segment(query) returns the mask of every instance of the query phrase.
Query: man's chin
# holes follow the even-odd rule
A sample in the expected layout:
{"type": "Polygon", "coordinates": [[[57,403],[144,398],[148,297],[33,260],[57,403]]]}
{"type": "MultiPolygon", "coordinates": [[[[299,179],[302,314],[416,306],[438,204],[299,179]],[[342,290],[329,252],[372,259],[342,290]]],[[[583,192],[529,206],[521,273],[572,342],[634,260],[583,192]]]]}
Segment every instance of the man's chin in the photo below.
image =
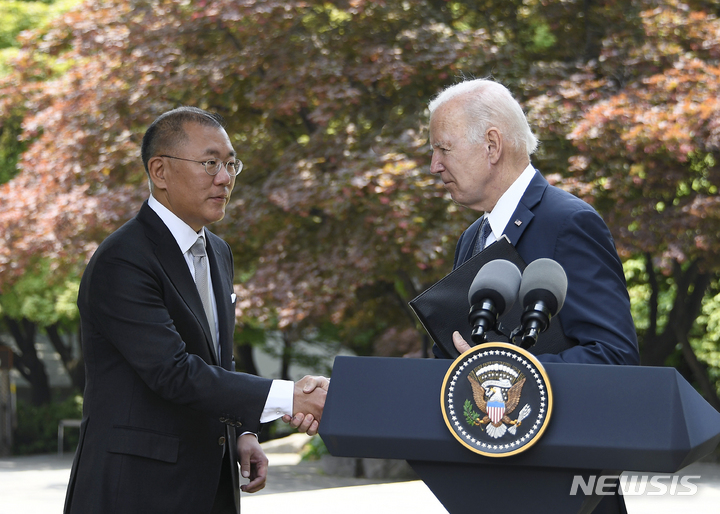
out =
{"type": "Polygon", "coordinates": [[[222,211],[215,212],[208,216],[207,217],[207,223],[205,224],[209,225],[220,221],[225,217],[225,210],[224,207],[222,211]]]}

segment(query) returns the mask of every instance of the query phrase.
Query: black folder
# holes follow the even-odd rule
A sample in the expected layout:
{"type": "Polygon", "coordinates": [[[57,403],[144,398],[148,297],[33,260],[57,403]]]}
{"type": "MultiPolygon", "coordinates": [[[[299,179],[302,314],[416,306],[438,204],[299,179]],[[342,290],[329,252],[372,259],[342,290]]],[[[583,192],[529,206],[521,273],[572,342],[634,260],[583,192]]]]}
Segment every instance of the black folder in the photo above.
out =
{"type": "MultiPolygon", "coordinates": [[[[408,303],[434,342],[453,359],[460,355],[452,343],[452,333],[457,330],[472,346],[471,335],[472,328],[468,319],[470,307],[468,303],[468,290],[477,273],[486,263],[496,259],[505,259],[518,266],[522,273],[527,265],[504,234],[500,239],[477,254],[408,303]]],[[[534,354],[547,353],[556,353],[574,345],[564,335],[557,319],[553,318],[547,331],[541,335],[537,342],[529,351],[534,354]]],[[[519,326],[522,313],[522,307],[517,300],[509,311],[499,318],[497,330],[488,333],[487,342],[508,342],[510,333],[519,326]]]]}

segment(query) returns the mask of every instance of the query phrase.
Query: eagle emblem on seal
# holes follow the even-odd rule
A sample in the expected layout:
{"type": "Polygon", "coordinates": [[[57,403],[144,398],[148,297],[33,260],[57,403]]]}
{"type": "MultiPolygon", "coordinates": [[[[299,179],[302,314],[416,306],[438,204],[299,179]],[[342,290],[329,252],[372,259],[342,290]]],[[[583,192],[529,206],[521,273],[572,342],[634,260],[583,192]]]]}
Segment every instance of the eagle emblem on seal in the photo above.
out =
{"type": "Polygon", "coordinates": [[[513,384],[506,378],[501,379],[487,380],[481,383],[476,376],[468,375],[467,377],[470,382],[473,393],[473,399],[478,409],[485,415],[481,419],[478,415],[473,421],[473,425],[486,425],[486,431],[489,436],[496,439],[502,437],[508,431],[514,435],[518,426],[522,425],[522,420],[530,414],[531,410],[530,406],[526,404],[520,412],[517,418],[513,420],[509,417],[515,410],[519,403],[526,377],[521,378],[513,384]]]}
{"type": "Polygon", "coordinates": [[[522,348],[508,343],[486,343],[474,347],[459,356],[447,370],[441,392],[441,407],[444,420],[453,437],[466,448],[480,455],[491,457],[503,457],[518,454],[533,446],[544,432],[552,410],[552,390],[543,366],[534,356],[522,348]]]}

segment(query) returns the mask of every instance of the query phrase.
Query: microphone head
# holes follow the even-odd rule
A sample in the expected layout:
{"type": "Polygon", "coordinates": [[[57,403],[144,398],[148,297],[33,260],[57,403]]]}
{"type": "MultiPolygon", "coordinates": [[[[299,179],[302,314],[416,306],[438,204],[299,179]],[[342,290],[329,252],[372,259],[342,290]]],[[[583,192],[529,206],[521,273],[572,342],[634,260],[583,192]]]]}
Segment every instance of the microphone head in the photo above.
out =
{"type": "Polygon", "coordinates": [[[517,266],[509,261],[502,259],[496,259],[485,264],[478,272],[469,289],[468,296],[468,301],[471,307],[485,299],[492,300],[498,312],[498,316],[502,316],[514,303],[517,297],[522,278],[522,274],[517,266]]]}
{"type": "Polygon", "coordinates": [[[567,277],[561,265],[552,259],[542,258],[529,263],[523,274],[519,295],[520,300],[524,308],[538,301],[543,301],[551,311],[553,317],[560,311],[564,303],[567,291],[567,277]]]}

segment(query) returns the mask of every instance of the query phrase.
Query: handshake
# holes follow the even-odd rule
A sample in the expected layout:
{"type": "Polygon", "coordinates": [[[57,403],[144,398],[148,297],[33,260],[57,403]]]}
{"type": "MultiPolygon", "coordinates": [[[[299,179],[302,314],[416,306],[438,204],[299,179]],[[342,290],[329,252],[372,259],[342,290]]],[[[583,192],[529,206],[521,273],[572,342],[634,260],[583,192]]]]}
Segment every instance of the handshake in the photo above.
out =
{"type": "Polygon", "coordinates": [[[317,434],[322,415],[330,381],[329,379],[321,376],[311,376],[307,375],[295,383],[293,397],[293,416],[284,415],[282,419],[301,432],[309,435],[313,435],[317,434]]]}

